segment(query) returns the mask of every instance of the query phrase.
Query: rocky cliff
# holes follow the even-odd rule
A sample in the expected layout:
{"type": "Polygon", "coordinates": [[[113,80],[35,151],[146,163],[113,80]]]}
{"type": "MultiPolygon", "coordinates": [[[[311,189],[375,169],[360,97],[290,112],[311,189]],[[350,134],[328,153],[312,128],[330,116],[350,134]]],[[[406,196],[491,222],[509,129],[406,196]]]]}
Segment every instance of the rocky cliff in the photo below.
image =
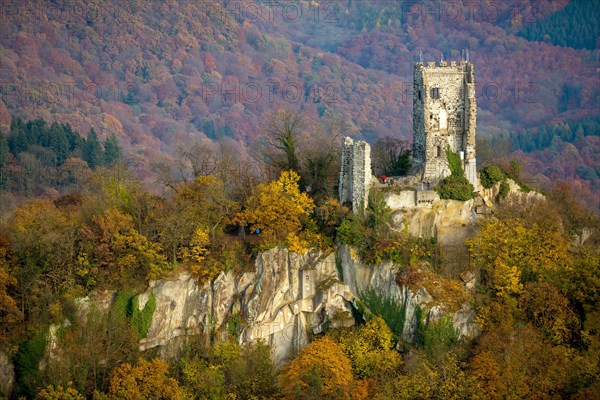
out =
{"type": "MultiPolygon", "coordinates": [[[[261,339],[271,345],[277,363],[283,363],[309,342],[310,336],[320,333],[325,325],[351,325],[355,322],[351,312],[361,291],[370,288],[392,297],[405,306],[406,316],[404,339],[413,342],[416,326],[415,309],[418,305],[431,312],[427,319],[435,319],[444,313],[444,306],[427,307],[433,300],[424,288],[413,291],[396,283],[396,266],[387,262],[376,266],[363,265],[346,245],[334,253],[310,252],[298,255],[285,249],[273,249],[259,255],[256,261],[256,271],[236,276],[232,273],[221,274],[212,285],[207,284],[200,288],[196,280],[186,273],[181,274],[177,280],[152,282],[148,290],[140,296],[139,305],[142,309],[151,292],[156,296],[157,306],[147,338],[140,341],[140,349],[145,350],[159,346],[163,355],[168,356],[184,336],[224,331],[230,318],[234,315],[242,316],[240,342],[246,342],[261,339]]],[[[465,304],[461,310],[453,314],[454,323],[464,337],[472,337],[477,334],[473,311],[465,304]]]]}

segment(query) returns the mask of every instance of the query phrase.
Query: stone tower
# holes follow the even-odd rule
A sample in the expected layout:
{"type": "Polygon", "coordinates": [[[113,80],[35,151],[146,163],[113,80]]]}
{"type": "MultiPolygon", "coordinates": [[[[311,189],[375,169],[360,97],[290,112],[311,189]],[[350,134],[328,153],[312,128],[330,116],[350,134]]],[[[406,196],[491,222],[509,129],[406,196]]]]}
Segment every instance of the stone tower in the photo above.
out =
{"type": "Polygon", "coordinates": [[[477,191],[476,156],[476,103],[473,64],[462,61],[458,65],[454,61],[449,64],[445,62],[430,62],[426,65],[420,62],[414,65],[413,122],[413,165],[416,171],[421,174],[424,181],[434,181],[450,175],[446,152],[447,148],[460,155],[467,178],[477,191]]]}
{"type": "Polygon", "coordinates": [[[371,170],[370,145],[363,141],[354,142],[352,138],[346,137],[343,142],[342,147],[339,188],[340,204],[351,203],[353,212],[361,212],[367,207],[370,182],[372,178],[371,170]]]}

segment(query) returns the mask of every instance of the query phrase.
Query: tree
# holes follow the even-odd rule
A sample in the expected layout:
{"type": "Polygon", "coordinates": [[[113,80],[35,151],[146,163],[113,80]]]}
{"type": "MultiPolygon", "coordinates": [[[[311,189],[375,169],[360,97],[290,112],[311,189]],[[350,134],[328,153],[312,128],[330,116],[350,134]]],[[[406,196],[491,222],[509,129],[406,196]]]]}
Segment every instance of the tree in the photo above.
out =
{"type": "Polygon", "coordinates": [[[102,161],[102,151],[101,144],[95,131],[92,127],[85,141],[84,152],[84,158],[87,163],[92,170],[101,165],[102,161]]]}
{"type": "Polygon", "coordinates": [[[8,142],[2,131],[0,131],[0,192],[8,190],[8,175],[7,166],[8,162],[9,152],[8,142]]]}
{"type": "Polygon", "coordinates": [[[86,400],[76,389],[72,387],[72,383],[70,381],[65,388],[61,385],[50,385],[38,393],[37,399],[42,400],[86,400]]]}
{"type": "Polygon", "coordinates": [[[70,326],[63,326],[60,333],[56,338],[56,345],[50,350],[52,354],[47,359],[47,364],[43,373],[45,382],[62,385],[71,386],[90,399],[96,390],[107,391],[110,376],[114,369],[124,362],[133,362],[137,359],[139,342],[138,335],[134,326],[126,317],[126,311],[121,309],[121,303],[118,296],[110,310],[99,310],[93,305],[78,319],[72,321],[70,326]]]}
{"type": "Polygon", "coordinates": [[[388,136],[378,139],[373,145],[372,152],[373,162],[377,175],[398,176],[406,175],[411,168],[410,156],[412,152],[407,144],[403,140],[388,136]]]}
{"type": "Polygon", "coordinates": [[[59,166],[68,158],[69,154],[69,145],[67,137],[62,126],[56,122],[51,125],[50,131],[48,132],[49,136],[49,145],[52,149],[56,155],[57,166],[59,166]]]}
{"type": "Polygon", "coordinates": [[[445,399],[458,400],[471,398],[472,393],[471,384],[456,354],[449,352],[442,355],[438,361],[434,363],[422,354],[418,353],[412,357],[405,367],[405,374],[399,374],[391,375],[382,385],[376,399],[397,400],[428,399],[445,399]]]}
{"type": "Polygon", "coordinates": [[[175,379],[168,377],[168,365],[163,361],[159,359],[154,359],[150,362],[140,359],[135,367],[128,363],[123,364],[116,369],[110,381],[108,396],[109,400],[144,400],[148,399],[165,400],[177,400],[186,398],[184,391],[180,388],[179,384],[175,379]]]}
{"type": "Polygon", "coordinates": [[[223,181],[213,176],[199,176],[190,184],[181,186],[178,190],[175,197],[174,202],[176,206],[179,210],[189,210],[194,216],[195,224],[202,224],[208,229],[212,242],[216,239],[217,233],[219,228],[223,228],[231,219],[234,213],[239,209],[239,205],[227,196],[227,190],[223,181]]]}
{"type": "Polygon", "coordinates": [[[159,244],[152,242],[134,228],[132,217],[115,209],[105,210],[104,215],[94,216],[91,224],[85,226],[81,229],[82,237],[87,240],[83,245],[83,251],[79,255],[87,260],[83,263],[88,266],[89,270],[80,272],[85,275],[89,274],[90,284],[99,278],[106,282],[118,283],[122,285],[133,284],[140,279],[156,279],[163,273],[169,270],[171,266],[162,253],[162,248],[159,244]]]}
{"type": "MultiPolygon", "coordinates": [[[[160,224],[158,228],[161,242],[168,251],[173,262],[182,259],[191,249],[194,233],[202,229],[207,235],[207,240],[201,243],[197,241],[192,247],[197,245],[216,256],[227,246],[223,230],[239,209],[239,204],[229,198],[227,189],[223,181],[213,176],[199,176],[193,182],[181,185],[177,189],[170,210],[164,210],[159,218],[160,224]]],[[[188,256],[187,261],[192,261],[188,256]]]]}
{"type": "Polygon", "coordinates": [[[300,113],[281,110],[269,117],[265,131],[265,140],[268,147],[273,153],[268,156],[272,163],[284,171],[290,170],[300,174],[300,165],[297,154],[297,149],[299,136],[304,128],[305,124],[303,117],[300,113]]]}
{"type": "Polygon", "coordinates": [[[267,345],[260,341],[243,346],[232,340],[228,341],[217,342],[211,347],[202,351],[193,351],[193,357],[185,354],[180,358],[180,380],[185,390],[196,398],[222,400],[233,398],[250,399],[264,399],[279,398],[280,390],[278,383],[278,370],[272,359],[270,349],[267,345]],[[197,354],[203,354],[202,358],[197,354]]]}
{"type": "Polygon", "coordinates": [[[331,338],[325,337],[313,341],[299,353],[297,357],[281,372],[281,386],[286,399],[348,399],[352,398],[353,377],[351,364],[338,345],[331,338]]]}
{"type": "Polygon", "coordinates": [[[553,285],[546,282],[531,282],[526,284],[522,295],[519,299],[519,305],[524,310],[527,317],[553,344],[568,344],[572,339],[573,333],[576,329],[579,323],[575,314],[570,308],[568,299],[553,285]]]}
{"type": "Polygon", "coordinates": [[[540,334],[530,326],[519,324],[494,325],[480,340],[475,349],[475,353],[470,362],[474,386],[473,399],[496,399],[549,398],[556,396],[564,390],[570,379],[570,375],[576,373],[572,367],[572,359],[565,347],[559,346],[551,346],[543,340],[540,334]]]}
{"type": "Polygon", "coordinates": [[[57,303],[59,294],[72,293],[79,291],[78,282],[77,267],[75,260],[75,239],[76,229],[71,218],[65,213],[48,200],[36,200],[20,207],[14,212],[10,231],[12,244],[10,249],[16,265],[14,274],[18,281],[16,287],[21,309],[30,319],[39,322],[49,319],[60,320],[60,313],[53,314],[51,305],[57,303]]]}
{"type": "Polygon", "coordinates": [[[16,325],[23,320],[23,314],[19,309],[15,300],[9,293],[10,289],[17,284],[17,280],[8,273],[8,263],[5,257],[6,249],[0,246],[0,344],[5,344],[16,332],[16,325]]]}
{"type": "Polygon", "coordinates": [[[402,364],[402,360],[399,354],[394,350],[395,343],[393,334],[385,322],[381,317],[377,317],[370,320],[363,326],[349,330],[334,330],[331,335],[351,362],[353,375],[357,379],[362,379],[375,378],[382,379],[397,371],[402,364]]]}
{"type": "Polygon", "coordinates": [[[226,381],[236,395],[243,399],[250,399],[255,398],[264,399],[273,398],[278,395],[280,390],[278,386],[278,368],[273,364],[270,348],[264,343],[260,341],[243,347],[241,353],[226,364],[224,369],[226,381]]]}
{"type": "Polygon", "coordinates": [[[104,165],[109,167],[120,161],[122,157],[122,153],[118,138],[114,132],[105,139],[104,145],[104,165]]]}
{"type": "Polygon", "coordinates": [[[273,246],[280,243],[298,240],[300,232],[307,221],[314,207],[314,201],[305,193],[301,193],[298,184],[300,177],[295,171],[283,171],[278,181],[272,181],[267,184],[260,184],[257,189],[256,194],[249,198],[245,210],[237,214],[237,221],[242,225],[251,227],[251,230],[259,230],[261,239],[266,246],[273,246]]]}
{"type": "Polygon", "coordinates": [[[71,187],[77,192],[81,191],[84,183],[91,174],[91,170],[87,163],[79,158],[70,157],[57,170],[58,175],[57,178],[57,186],[62,189],[71,187]]]}
{"type": "Polygon", "coordinates": [[[466,201],[472,198],[474,189],[472,184],[466,179],[459,155],[447,149],[446,153],[451,175],[443,179],[436,185],[435,189],[439,194],[442,199],[451,199],[455,200],[466,201]]]}
{"type": "Polygon", "coordinates": [[[14,118],[11,122],[10,132],[8,138],[8,145],[12,154],[16,156],[16,155],[27,150],[30,144],[29,140],[25,131],[25,126],[23,122],[20,118],[14,118]]]}
{"type": "Polygon", "coordinates": [[[568,257],[569,240],[558,228],[550,229],[543,225],[543,221],[531,221],[527,222],[520,218],[511,218],[501,219],[491,218],[484,221],[480,233],[475,237],[467,241],[470,251],[483,268],[487,284],[495,291],[496,296],[505,298],[521,293],[524,283],[530,281],[547,277],[549,273],[556,271],[567,265],[568,257]]]}
{"type": "Polygon", "coordinates": [[[304,161],[301,174],[301,182],[304,182],[308,191],[315,196],[334,196],[339,170],[339,157],[340,139],[347,125],[338,118],[331,117],[327,119],[324,126],[317,124],[313,124],[310,128],[310,137],[299,143],[299,149],[300,159],[304,161]]]}

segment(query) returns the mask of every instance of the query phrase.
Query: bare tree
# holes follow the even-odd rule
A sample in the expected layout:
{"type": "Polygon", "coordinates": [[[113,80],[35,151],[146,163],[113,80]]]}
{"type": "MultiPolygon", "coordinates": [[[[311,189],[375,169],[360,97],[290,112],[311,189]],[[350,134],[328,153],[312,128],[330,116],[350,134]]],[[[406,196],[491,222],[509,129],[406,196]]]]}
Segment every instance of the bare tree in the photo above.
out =
{"type": "Polygon", "coordinates": [[[299,138],[306,126],[303,116],[297,112],[281,110],[268,117],[264,137],[265,143],[267,147],[265,150],[265,157],[267,162],[275,165],[282,170],[292,170],[300,173],[300,165],[297,153],[299,138]]]}
{"type": "Polygon", "coordinates": [[[383,174],[393,176],[406,175],[410,169],[410,156],[412,151],[407,143],[400,139],[387,136],[379,139],[373,144],[372,151],[373,162],[376,174],[383,174]]]}

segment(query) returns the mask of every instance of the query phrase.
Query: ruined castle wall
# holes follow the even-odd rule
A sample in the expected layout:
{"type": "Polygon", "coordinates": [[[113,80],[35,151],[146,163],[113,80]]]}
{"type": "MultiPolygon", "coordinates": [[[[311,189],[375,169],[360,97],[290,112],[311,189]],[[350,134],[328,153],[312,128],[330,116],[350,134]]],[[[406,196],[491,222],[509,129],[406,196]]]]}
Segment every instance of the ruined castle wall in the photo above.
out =
{"type": "Polygon", "coordinates": [[[351,203],[353,212],[361,212],[366,208],[368,201],[368,195],[370,183],[372,177],[370,151],[370,145],[363,141],[354,142],[351,138],[346,137],[342,145],[342,156],[340,170],[339,195],[341,204],[351,203]]]}
{"type": "Polygon", "coordinates": [[[352,156],[353,142],[351,138],[346,137],[342,144],[340,171],[340,174],[338,191],[339,193],[340,203],[351,202],[352,196],[352,176],[353,160],[352,156]]]}

